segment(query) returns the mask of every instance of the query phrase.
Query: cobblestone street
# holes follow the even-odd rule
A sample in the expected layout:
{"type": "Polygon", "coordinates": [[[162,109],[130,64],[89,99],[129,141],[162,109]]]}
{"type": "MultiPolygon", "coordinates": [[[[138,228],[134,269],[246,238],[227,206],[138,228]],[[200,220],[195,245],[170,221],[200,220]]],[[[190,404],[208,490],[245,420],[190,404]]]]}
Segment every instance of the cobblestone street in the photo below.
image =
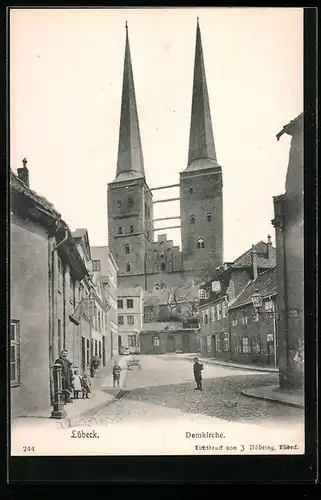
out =
{"type": "Polygon", "coordinates": [[[240,394],[241,390],[252,387],[277,384],[278,374],[235,369],[223,366],[205,365],[203,373],[203,392],[195,391],[193,378],[192,363],[178,355],[164,355],[160,356],[140,356],[142,369],[132,368],[129,372],[123,389],[115,401],[99,411],[93,412],[91,416],[82,421],[77,425],[107,425],[111,423],[150,421],[161,419],[186,418],[193,422],[198,416],[216,418],[228,422],[241,422],[267,426],[287,427],[301,425],[303,421],[304,411],[300,409],[265,401],[249,398],[240,394]]]}

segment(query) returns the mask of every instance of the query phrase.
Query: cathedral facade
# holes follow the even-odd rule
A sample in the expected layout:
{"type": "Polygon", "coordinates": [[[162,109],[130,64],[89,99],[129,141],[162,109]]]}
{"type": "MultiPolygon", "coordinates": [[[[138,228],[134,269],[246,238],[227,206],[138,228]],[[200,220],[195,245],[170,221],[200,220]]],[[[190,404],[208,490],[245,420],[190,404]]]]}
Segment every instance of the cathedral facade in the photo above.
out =
{"type": "Polygon", "coordinates": [[[168,240],[166,234],[160,234],[154,239],[154,222],[171,218],[154,219],[154,210],[153,191],[160,188],[150,188],[147,182],[141,140],[128,32],[126,24],[126,37],[118,153],[116,177],[108,186],[108,226],[109,246],[119,267],[118,278],[118,287],[123,288],[141,285],[147,294],[152,290],[163,286],[175,287],[176,283],[190,281],[197,292],[197,283],[204,269],[210,268],[215,269],[223,264],[223,201],[222,170],[217,160],[212,125],[204,62],[200,27],[197,19],[196,40],[188,160],[185,170],[179,173],[179,192],[180,214],[181,247],[174,245],[172,240],[168,240]]]}

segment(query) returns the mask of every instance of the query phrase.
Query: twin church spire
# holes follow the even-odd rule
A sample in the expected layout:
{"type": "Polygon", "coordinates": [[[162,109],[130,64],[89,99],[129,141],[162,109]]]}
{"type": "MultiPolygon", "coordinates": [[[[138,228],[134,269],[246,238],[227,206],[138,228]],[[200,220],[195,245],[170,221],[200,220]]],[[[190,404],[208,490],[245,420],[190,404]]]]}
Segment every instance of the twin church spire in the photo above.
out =
{"type": "MultiPolygon", "coordinates": [[[[217,165],[217,161],[212,126],[208,92],[207,86],[200,28],[198,17],[197,20],[196,38],[192,103],[188,160],[187,170],[197,170],[217,165]]],[[[127,180],[141,177],[145,177],[144,164],[138,116],[133,74],[127,23],[126,21],[126,35],[121,110],[116,181],[127,180]]]]}

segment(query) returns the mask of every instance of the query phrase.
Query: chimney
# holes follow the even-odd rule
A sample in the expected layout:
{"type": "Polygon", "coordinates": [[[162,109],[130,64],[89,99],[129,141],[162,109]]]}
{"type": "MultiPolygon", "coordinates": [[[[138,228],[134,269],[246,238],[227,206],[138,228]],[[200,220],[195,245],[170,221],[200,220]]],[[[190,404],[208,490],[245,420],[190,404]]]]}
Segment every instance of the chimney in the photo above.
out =
{"type": "Polygon", "coordinates": [[[268,258],[270,262],[272,259],[272,247],[271,236],[270,233],[267,237],[268,241],[267,244],[268,254],[268,258]]]}
{"type": "Polygon", "coordinates": [[[253,280],[256,280],[258,275],[257,262],[257,252],[254,245],[252,245],[252,253],[251,251],[252,258],[252,274],[253,280]]]}
{"type": "Polygon", "coordinates": [[[26,165],[27,165],[27,160],[25,157],[22,161],[23,165],[24,166],[17,169],[18,178],[29,188],[29,171],[26,165]]]}

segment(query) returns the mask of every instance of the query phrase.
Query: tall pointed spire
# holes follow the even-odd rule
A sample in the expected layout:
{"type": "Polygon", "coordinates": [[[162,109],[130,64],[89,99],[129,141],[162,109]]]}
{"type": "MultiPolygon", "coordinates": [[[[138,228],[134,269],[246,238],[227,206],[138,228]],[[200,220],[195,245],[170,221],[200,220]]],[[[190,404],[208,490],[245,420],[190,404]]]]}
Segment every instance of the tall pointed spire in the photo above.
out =
{"type": "Polygon", "coordinates": [[[197,17],[196,41],[195,54],[193,87],[190,132],[188,163],[187,170],[209,168],[217,165],[217,160],[213,134],[208,92],[206,78],[203,54],[200,25],[197,17]]]}
{"type": "Polygon", "coordinates": [[[126,31],[126,39],[124,65],[121,110],[118,152],[116,180],[123,180],[145,176],[140,132],[137,109],[133,75],[129,41],[127,20],[125,25],[126,31]]]}

